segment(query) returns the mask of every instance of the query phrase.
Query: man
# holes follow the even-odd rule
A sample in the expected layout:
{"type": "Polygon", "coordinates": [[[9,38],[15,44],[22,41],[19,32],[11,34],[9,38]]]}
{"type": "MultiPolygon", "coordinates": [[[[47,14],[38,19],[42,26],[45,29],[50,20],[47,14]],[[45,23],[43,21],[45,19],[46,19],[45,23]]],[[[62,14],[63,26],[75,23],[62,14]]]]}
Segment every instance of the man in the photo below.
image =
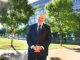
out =
{"type": "Polygon", "coordinates": [[[27,42],[29,47],[28,50],[28,60],[46,60],[48,53],[48,46],[50,45],[51,41],[51,34],[50,27],[48,25],[44,24],[45,22],[45,15],[44,14],[40,14],[38,17],[38,23],[36,24],[31,25],[27,36],[27,42]]]}

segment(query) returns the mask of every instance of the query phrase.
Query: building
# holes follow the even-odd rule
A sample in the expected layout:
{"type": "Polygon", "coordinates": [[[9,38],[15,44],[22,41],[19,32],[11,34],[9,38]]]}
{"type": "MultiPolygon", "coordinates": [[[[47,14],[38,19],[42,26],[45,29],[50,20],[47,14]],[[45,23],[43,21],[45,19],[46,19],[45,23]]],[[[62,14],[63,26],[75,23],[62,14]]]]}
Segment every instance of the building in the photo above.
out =
{"type": "Polygon", "coordinates": [[[80,0],[73,0],[73,9],[77,11],[80,11],[80,0]]]}
{"type": "Polygon", "coordinates": [[[45,13],[45,7],[44,9],[45,4],[51,1],[52,0],[39,0],[33,3],[32,4],[33,8],[38,7],[36,6],[40,6],[39,10],[31,17],[30,18],[29,25],[31,25],[35,23],[37,23],[37,16],[41,13],[45,13]]]}
{"type": "MultiPolygon", "coordinates": [[[[37,18],[38,14],[43,13],[45,13],[45,9],[44,8],[45,4],[51,2],[51,0],[39,0],[33,3],[32,4],[33,8],[37,7],[39,4],[40,8],[30,19],[29,24],[30,25],[31,25],[35,23],[37,23],[37,18]]],[[[73,0],[73,4],[72,2],[73,6],[73,8],[75,11],[79,11],[80,9],[80,0],[73,0]]]]}

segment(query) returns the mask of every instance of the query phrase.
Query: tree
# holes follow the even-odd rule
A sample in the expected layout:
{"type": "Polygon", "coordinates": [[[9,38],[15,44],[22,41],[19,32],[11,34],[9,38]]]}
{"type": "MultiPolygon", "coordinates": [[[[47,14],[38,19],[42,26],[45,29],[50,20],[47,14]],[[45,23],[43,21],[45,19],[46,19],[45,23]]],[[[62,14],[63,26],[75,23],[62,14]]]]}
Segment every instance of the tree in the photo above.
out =
{"type": "Polygon", "coordinates": [[[47,15],[52,18],[54,18],[50,20],[53,20],[53,23],[55,27],[57,27],[58,30],[60,34],[60,44],[62,47],[63,34],[62,36],[63,32],[63,31],[66,25],[65,24],[67,23],[69,14],[73,11],[72,6],[72,0],[52,0],[52,2],[51,2],[48,4],[47,4],[45,8],[46,8],[47,15]]]}
{"type": "Polygon", "coordinates": [[[78,12],[74,12],[72,16],[73,16],[73,19],[75,19],[73,25],[73,31],[75,35],[76,39],[78,37],[80,37],[80,11],[76,11],[78,12]]]}
{"type": "MultiPolygon", "coordinates": [[[[19,26],[19,25],[24,24],[26,25],[28,21],[30,16],[34,14],[34,10],[30,4],[29,5],[27,0],[9,0],[7,7],[8,8],[1,9],[0,13],[1,11],[0,18],[1,23],[6,24],[9,28],[12,34],[13,35],[11,36],[14,37],[16,30],[19,26]]],[[[14,38],[12,38],[12,43],[13,41],[13,39],[14,38]]]]}

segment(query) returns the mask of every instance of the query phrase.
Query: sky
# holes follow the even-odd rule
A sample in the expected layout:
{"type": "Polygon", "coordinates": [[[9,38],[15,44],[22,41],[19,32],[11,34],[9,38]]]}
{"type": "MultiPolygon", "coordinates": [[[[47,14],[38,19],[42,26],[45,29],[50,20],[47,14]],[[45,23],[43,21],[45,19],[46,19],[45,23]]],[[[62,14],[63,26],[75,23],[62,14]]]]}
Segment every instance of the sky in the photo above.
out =
{"type": "Polygon", "coordinates": [[[1,30],[3,26],[2,26],[0,22],[0,28],[1,30]]]}

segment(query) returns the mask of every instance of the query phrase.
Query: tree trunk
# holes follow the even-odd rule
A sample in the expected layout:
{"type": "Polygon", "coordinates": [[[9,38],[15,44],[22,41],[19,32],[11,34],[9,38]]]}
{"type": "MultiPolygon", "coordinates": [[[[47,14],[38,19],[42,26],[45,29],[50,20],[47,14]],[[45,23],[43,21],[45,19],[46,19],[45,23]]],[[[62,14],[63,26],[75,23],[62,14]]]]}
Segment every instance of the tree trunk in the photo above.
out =
{"type": "Polygon", "coordinates": [[[63,33],[61,25],[60,28],[60,46],[62,46],[63,34],[62,36],[63,33]]]}
{"type": "Polygon", "coordinates": [[[11,47],[15,50],[16,50],[13,45],[13,41],[15,36],[15,29],[14,26],[11,30],[12,34],[11,35],[11,47]]]}

